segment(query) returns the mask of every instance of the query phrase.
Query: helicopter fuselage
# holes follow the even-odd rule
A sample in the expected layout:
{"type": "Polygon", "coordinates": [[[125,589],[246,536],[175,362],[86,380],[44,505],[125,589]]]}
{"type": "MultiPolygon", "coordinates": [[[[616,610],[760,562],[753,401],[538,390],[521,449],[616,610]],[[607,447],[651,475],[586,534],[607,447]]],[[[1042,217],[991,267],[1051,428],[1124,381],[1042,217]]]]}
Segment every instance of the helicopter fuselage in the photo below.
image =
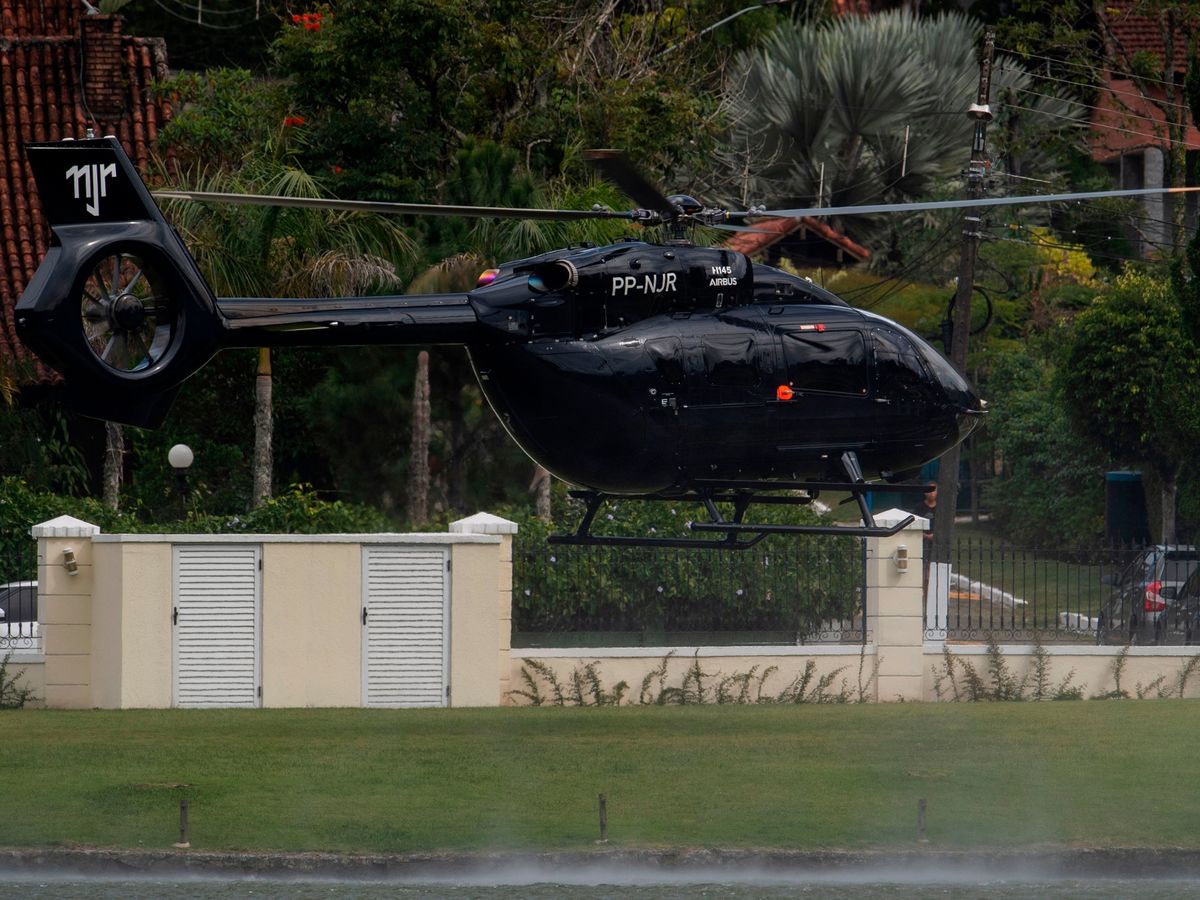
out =
{"type": "Polygon", "coordinates": [[[920,338],[892,321],[854,308],[810,281],[752,261],[734,250],[702,248],[683,241],[656,244],[633,240],[556,251],[490,269],[470,292],[411,296],[316,298],[215,298],[180,237],[166,221],[116,139],[107,138],[28,145],[27,151],[52,235],[50,250],[16,306],[17,329],[32,348],[64,374],[68,399],[85,414],[141,426],[160,425],[182,382],[223,347],[459,344],[467,347],[484,393],[509,432],[531,457],[567,482],[605,494],[669,496],[686,493],[703,480],[802,481],[861,469],[869,477],[902,478],[962,440],[981,418],[983,404],[962,377],[920,338]]]}
{"type": "Polygon", "coordinates": [[[467,343],[482,389],[512,437],[534,458],[567,482],[609,493],[668,493],[684,490],[697,479],[796,480],[837,476],[842,452],[856,452],[866,473],[898,479],[957,444],[976,424],[982,405],[966,383],[925,341],[888,319],[853,308],[812,283],[727,250],[630,242],[603,248],[579,248],[505,266],[491,283],[470,293],[471,303],[492,337],[467,343]]]}

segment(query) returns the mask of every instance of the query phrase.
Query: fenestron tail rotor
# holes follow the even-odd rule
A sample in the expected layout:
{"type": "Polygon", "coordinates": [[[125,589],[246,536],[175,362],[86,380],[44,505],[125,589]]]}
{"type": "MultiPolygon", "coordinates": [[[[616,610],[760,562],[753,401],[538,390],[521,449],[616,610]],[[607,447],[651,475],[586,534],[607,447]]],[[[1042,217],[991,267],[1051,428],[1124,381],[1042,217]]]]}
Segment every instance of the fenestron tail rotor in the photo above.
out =
{"type": "Polygon", "coordinates": [[[131,252],[117,252],[104,255],[95,261],[81,288],[79,303],[84,338],[91,351],[101,363],[123,374],[147,372],[165,357],[178,333],[179,306],[168,291],[168,286],[155,267],[142,256],[131,252]]]}

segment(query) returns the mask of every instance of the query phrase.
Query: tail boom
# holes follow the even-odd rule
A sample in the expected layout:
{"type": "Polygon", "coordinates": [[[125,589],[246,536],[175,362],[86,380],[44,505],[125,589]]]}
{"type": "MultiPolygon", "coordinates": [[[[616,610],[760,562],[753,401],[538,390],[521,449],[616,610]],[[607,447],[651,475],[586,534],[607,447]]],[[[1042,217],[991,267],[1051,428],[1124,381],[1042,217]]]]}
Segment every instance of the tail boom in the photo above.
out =
{"type": "Polygon", "coordinates": [[[215,298],[177,232],[168,224],[117,139],[110,138],[27,145],[26,151],[51,230],[51,248],[16,305],[16,325],[22,341],[64,376],[68,402],[85,414],[133,425],[154,427],[162,422],[181,383],[222,348],[372,344],[468,343],[479,332],[479,321],[466,294],[311,299],[215,298]]]}

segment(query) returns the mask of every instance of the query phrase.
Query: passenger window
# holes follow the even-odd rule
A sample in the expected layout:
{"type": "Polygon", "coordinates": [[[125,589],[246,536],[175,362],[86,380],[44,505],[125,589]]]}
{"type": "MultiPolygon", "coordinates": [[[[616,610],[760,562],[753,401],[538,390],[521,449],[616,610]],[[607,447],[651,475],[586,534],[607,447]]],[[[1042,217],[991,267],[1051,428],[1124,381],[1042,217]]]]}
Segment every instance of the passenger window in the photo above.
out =
{"type": "Polygon", "coordinates": [[[672,337],[651,339],[646,341],[645,348],[654,361],[657,371],[670,385],[683,385],[685,374],[680,351],[680,343],[678,339],[672,337]]]}
{"type": "Polygon", "coordinates": [[[834,331],[830,332],[785,332],[781,335],[790,386],[797,391],[816,391],[865,395],[867,391],[867,359],[865,341],[859,331],[834,331]]]}
{"type": "Polygon", "coordinates": [[[705,364],[709,382],[714,385],[749,387],[759,383],[759,375],[754,355],[755,347],[753,337],[742,335],[710,335],[703,338],[705,364]]]}

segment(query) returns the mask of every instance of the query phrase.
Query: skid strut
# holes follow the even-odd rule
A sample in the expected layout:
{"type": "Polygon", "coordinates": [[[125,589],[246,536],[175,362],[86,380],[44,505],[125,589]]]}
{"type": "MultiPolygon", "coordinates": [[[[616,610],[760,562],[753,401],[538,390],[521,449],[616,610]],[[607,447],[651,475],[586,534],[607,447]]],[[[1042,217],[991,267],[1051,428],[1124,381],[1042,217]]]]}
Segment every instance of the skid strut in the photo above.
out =
{"type": "MultiPolygon", "coordinates": [[[[866,537],[891,536],[915,520],[911,514],[893,526],[876,526],[865,495],[870,487],[865,481],[856,453],[842,453],[841,462],[848,478],[846,482],[780,482],[721,480],[696,480],[690,489],[666,496],[660,494],[615,496],[593,491],[571,491],[570,495],[585,502],[584,514],[574,534],[550,536],[547,541],[552,544],[628,546],[709,549],[749,549],[770,535],[828,535],[866,537]],[[724,535],[720,538],[669,538],[599,535],[593,534],[591,528],[601,505],[608,499],[645,501],[700,502],[708,515],[710,521],[689,523],[690,530],[704,534],[724,535]],[[810,504],[822,489],[849,491],[861,510],[862,524],[858,526],[816,525],[778,525],[745,523],[745,514],[752,503],[802,505],[810,504]],[[732,503],[732,518],[726,518],[717,503],[732,503]],[[803,495],[780,494],[779,491],[803,491],[803,495]]],[[[888,490],[925,493],[925,486],[895,485],[888,490]]]]}

